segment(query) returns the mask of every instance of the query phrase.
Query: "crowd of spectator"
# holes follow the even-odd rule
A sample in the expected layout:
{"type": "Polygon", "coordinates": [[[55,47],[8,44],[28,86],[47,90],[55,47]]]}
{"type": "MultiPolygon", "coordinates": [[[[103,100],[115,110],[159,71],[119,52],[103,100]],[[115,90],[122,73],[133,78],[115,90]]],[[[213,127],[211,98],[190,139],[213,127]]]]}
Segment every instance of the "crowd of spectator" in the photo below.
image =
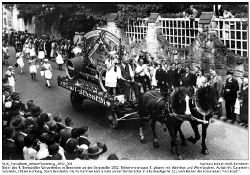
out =
{"type": "MultiPolygon", "coordinates": [[[[21,94],[17,92],[11,93],[11,89],[8,83],[8,79],[3,77],[3,92],[2,131],[3,135],[2,150],[2,159],[5,160],[94,160],[98,159],[101,154],[107,151],[107,146],[103,143],[97,142],[91,143],[89,140],[89,128],[86,124],[79,127],[74,127],[74,122],[72,118],[68,117],[63,121],[61,114],[57,114],[53,115],[49,113],[45,113],[33,100],[29,100],[25,105],[21,100],[21,94]]],[[[108,158],[108,160],[118,160],[117,155],[111,154],[108,158]]]]}

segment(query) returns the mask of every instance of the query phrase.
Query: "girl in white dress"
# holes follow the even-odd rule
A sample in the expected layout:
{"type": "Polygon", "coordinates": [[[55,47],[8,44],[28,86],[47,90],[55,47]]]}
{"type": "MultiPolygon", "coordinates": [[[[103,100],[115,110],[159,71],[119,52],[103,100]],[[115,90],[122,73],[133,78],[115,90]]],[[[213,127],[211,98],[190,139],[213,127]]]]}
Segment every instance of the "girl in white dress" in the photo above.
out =
{"type": "Polygon", "coordinates": [[[50,81],[52,78],[52,68],[50,64],[48,63],[48,59],[44,59],[44,64],[42,66],[42,70],[44,70],[44,76],[46,80],[46,87],[47,85],[50,89],[51,85],[50,87],[50,81]]]}
{"type": "Polygon", "coordinates": [[[115,54],[117,53],[114,51],[110,51],[112,52],[109,52],[110,57],[105,61],[105,63],[107,70],[105,80],[105,86],[108,87],[108,93],[110,93],[110,88],[114,89],[113,90],[113,95],[116,96],[116,90],[118,74],[117,71],[118,73],[118,66],[115,65],[119,62],[118,61],[115,54]]]}
{"type": "Polygon", "coordinates": [[[28,63],[30,64],[30,69],[29,67],[30,71],[30,72],[32,80],[35,80],[36,82],[36,75],[37,71],[36,62],[36,58],[35,57],[31,57],[28,63]]]}
{"type": "Polygon", "coordinates": [[[31,58],[30,57],[30,46],[31,44],[29,40],[27,40],[24,45],[24,49],[26,56],[27,59],[31,58]]]}
{"type": "Polygon", "coordinates": [[[20,67],[20,72],[22,75],[23,71],[24,70],[22,70],[24,66],[24,62],[23,58],[24,60],[24,56],[23,52],[20,52],[20,54],[18,58],[17,59],[16,64],[17,62],[19,69],[20,67]]]}
{"type": "Polygon", "coordinates": [[[40,59],[42,65],[43,61],[43,60],[45,57],[44,47],[42,42],[41,42],[38,48],[38,59],[40,59]]]}
{"type": "Polygon", "coordinates": [[[15,92],[15,74],[14,70],[12,66],[9,66],[8,69],[8,71],[6,71],[5,75],[8,79],[9,83],[10,88],[11,86],[12,92],[12,93],[15,92]]]}
{"type": "Polygon", "coordinates": [[[30,50],[30,57],[36,57],[36,51],[35,46],[36,45],[32,44],[32,48],[30,50]]]}
{"type": "Polygon", "coordinates": [[[59,68],[59,70],[62,70],[62,65],[63,67],[64,61],[60,50],[58,53],[57,51],[56,62],[58,64],[59,68]]]}

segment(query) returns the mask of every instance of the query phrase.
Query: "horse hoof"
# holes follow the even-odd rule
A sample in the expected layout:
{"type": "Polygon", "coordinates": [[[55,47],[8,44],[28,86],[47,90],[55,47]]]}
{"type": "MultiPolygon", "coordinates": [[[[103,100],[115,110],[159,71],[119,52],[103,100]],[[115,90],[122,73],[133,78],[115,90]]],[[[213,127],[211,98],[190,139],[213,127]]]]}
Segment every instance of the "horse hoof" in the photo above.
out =
{"type": "Polygon", "coordinates": [[[201,152],[202,154],[207,155],[209,154],[208,150],[205,148],[203,148],[201,152]]]}
{"type": "Polygon", "coordinates": [[[146,139],[141,139],[141,143],[146,143],[146,139]]]}
{"type": "Polygon", "coordinates": [[[182,141],[181,145],[183,146],[187,146],[187,140],[183,140],[185,141],[182,141]]]}
{"type": "Polygon", "coordinates": [[[189,142],[190,142],[195,144],[196,142],[196,141],[192,136],[187,139],[189,142]]]}
{"type": "Polygon", "coordinates": [[[159,143],[158,142],[154,142],[153,144],[155,148],[159,148],[159,143]]]}

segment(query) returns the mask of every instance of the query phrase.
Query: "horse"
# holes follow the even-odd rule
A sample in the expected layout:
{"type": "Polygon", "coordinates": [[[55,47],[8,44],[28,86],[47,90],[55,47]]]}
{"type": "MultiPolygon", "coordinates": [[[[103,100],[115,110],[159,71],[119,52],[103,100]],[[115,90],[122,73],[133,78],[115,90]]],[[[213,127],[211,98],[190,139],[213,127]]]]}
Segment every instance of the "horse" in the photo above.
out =
{"type": "Polygon", "coordinates": [[[201,153],[207,155],[209,154],[207,147],[205,142],[207,134],[207,129],[209,125],[209,121],[212,117],[214,115],[219,114],[219,109],[220,105],[219,100],[219,96],[217,92],[216,93],[216,89],[210,86],[206,86],[199,89],[195,89],[195,94],[193,99],[194,103],[190,108],[191,114],[192,116],[196,118],[196,120],[189,120],[190,123],[196,137],[192,137],[192,136],[187,139],[188,141],[195,144],[200,138],[200,134],[198,129],[198,125],[202,124],[202,149],[201,153]]]}
{"type": "MultiPolygon", "coordinates": [[[[159,147],[159,145],[156,134],[155,127],[156,121],[166,125],[167,128],[171,137],[171,152],[177,155],[179,159],[182,159],[178,151],[177,142],[177,134],[178,130],[182,141],[182,145],[185,146],[188,144],[181,130],[180,129],[181,125],[185,119],[186,116],[190,115],[190,108],[187,109],[186,100],[188,100],[187,95],[180,90],[178,91],[174,91],[170,93],[168,97],[163,96],[156,91],[149,91],[141,95],[138,102],[138,108],[139,118],[143,118],[148,117],[151,121],[151,127],[153,134],[153,140],[154,138],[153,144],[155,148],[159,147]]],[[[140,131],[141,143],[146,143],[146,139],[144,137],[142,130],[143,124],[143,120],[141,120],[139,126],[140,131]]]]}

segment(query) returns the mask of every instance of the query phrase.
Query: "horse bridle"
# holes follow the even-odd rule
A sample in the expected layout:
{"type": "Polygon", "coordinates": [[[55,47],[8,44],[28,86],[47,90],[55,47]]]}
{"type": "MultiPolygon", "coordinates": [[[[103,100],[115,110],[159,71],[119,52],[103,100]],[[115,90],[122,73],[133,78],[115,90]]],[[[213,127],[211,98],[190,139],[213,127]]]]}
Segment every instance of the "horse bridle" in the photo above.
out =
{"type": "Polygon", "coordinates": [[[207,102],[206,104],[211,108],[207,111],[205,111],[200,107],[199,103],[198,94],[198,89],[194,97],[195,105],[195,110],[200,114],[203,116],[203,121],[205,121],[206,116],[207,116],[214,113],[213,109],[207,102]]]}

